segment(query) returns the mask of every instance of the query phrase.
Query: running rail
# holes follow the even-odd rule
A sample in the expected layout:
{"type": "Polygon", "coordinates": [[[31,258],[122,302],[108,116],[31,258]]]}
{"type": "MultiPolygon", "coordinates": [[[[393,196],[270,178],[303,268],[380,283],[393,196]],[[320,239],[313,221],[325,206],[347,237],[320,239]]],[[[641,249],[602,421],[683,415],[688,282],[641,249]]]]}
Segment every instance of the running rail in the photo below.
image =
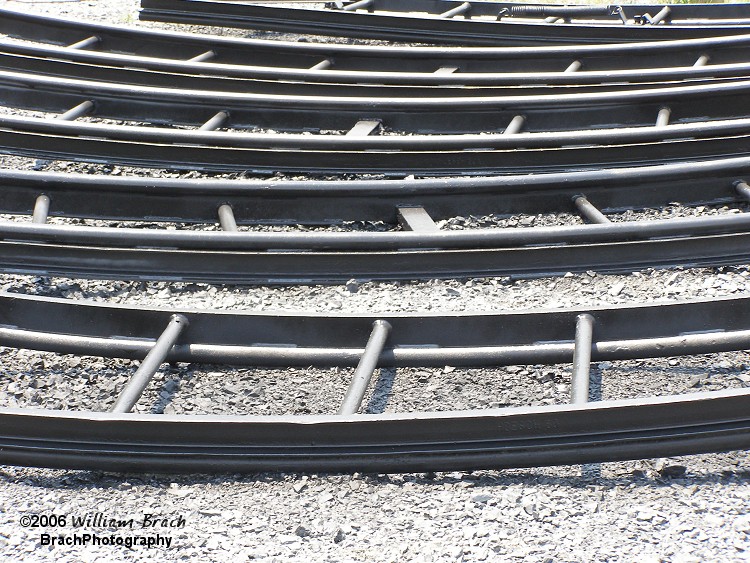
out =
{"type": "Polygon", "coordinates": [[[0,170],[0,213],[32,216],[40,198],[46,198],[46,216],[117,221],[155,221],[213,225],[219,220],[219,209],[226,215],[230,211],[235,225],[268,224],[338,224],[343,221],[382,221],[388,223],[404,222],[405,209],[417,210],[432,222],[459,216],[498,214],[580,213],[581,196],[605,214],[669,205],[672,201],[691,206],[732,204],[749,201],[750,195],[743,186],[750,177],[750,157],[627,168],[557,173],[427,179],[327,180],[232,180],[156,178],[13,170],[0,170]]]}
{"type": "MultiPolygon", "coordinates": [[[[367,72],[414,73],[430,74],[441,69],[456,68],[458,73],[519,73],[527,75],[530,81],[537,72],[562,72],[578,61],[582,68],[570,72],[572,81],[580,71],[630,71],[637,69],[686,67],[747,62],[748,34],[734,36],[679,40],[609,44],[523,47],[439,47],[431,46],[357,45],[271,40],[193,34],[70,20],[0,9],[0,32],[25,41],[34,41],[61,46],[68,57],[72,51],[88,57],[110,57],[113,62],[121,54],[154,59],[168,59],[195,74],[214,68],[221,73],[234,72],[229,76],[240,76],[244,67],[255,73],[254,67],[275,67],[279,70],[311,69],[307,75],[324,80],[326,76],[341,77],[334,71],[361,71],[356,80],[367,79],[367,72]]],[[[434,78],[446,83],[456,79],[444,70],[434,78]]]]}
{"type": "MultiPolygon", "coordinates": [[[[141,309],[2,293],[0,297],[0,345],[82,355],[145,359],[107,413],[0,408],[0,463],[61,468],[149,472],[326,471],[424,471],[535,466],[600,462],[750,448],[750,390],[740,389],[615,401],[587,402],[589,396],[574,393],[571,404],[483,410],[362,414],[360,404],[367,385],[356,384],[357,376],[369,381],[377,367],[434,366],[490,366],[567,363],[590,353],[590,361],[644,358],[743,350],[750,347],[750,299],[731,298],[679,303],[565,310],[483,313],[409,314],[370,316],[141,309]],[[139,415],[128,412],[164,361],[270,366],[359,366],[338,414],[311,415],[247,416],[207,415],[139,415]],[[591,323],[592,339],[583,338],[576,329],[583,319],[591,323]]],[[[589,363],[577,361],[571,388],[580,389],[580,379],[589,377],[589,363]]]]}
{"type": "MultiPolygon", "coordinates": [[[[142,20],[277,31],[282,32],[418,42],[507,45],[560,44],[576,44],[664,40],[747,34],[749,19],[745,10],[745,17],[738,20],[717,21],[713,25],[707,19],[684,23],[675,21],[666,25],[666,15],[643,16],[645,25],[629,25],[629,20],[616,23],[602,22],[567,23],[561,24],[505,18],[498,10],[494,18],[480,17],[472,20],[470,10],[453,14],[449,3],[445,2],[446,10],[438,15],[419,12],[366,11],[371,2],[349,4],[341,10],[322,10],[202,0],[141,0],[140,16],[142,20]]],[[[395,1],[391,6],[399,6],[395,1]]]]}
{"type": "Polygon", "coordinates": [[[571,271],[628,271],[652,267],[742,264],[750,260],[750,214],[734,214],[695,218],[613,223],[601,220],[585,199],[576,203],[594,224],[573,226],[439,231],[419,209],[400,210],[409,230],[402,232],[237,232],[232,207],[217,209],[224,231],[210,231],[91,227],[46,224],[43,220],[49,200],[42,199],[32,223],[0,221],[0,272],[107,279],[144,279],[224,283],[341,283],[353,278],[366,280],[558,275],[571,271]]]}
{"type": "Polygon", "coordinates": [[[750,78],[750,62],[745,61],[711,65],[709,55],[699,55],[693,65],[663,68],[654,67],[619,70],[581,70],[584,64],[576,59],[565,68],[577,69],[546,72],[460,72],[456,64],[443,66],[434,71],[422,72],[338,70],[331,65],[316,69],[243,65],[182,61],[83,50],[64,47],[28,45],[0,41],[0,70],[31,73],[48,76],[125,84],[185,89],[296,95],[387,96],[451,97],[459,93],[463,96],[495,96],[513,94],[542,94],[555,87],[566,86],[569,91],[584,91],[598,89],[620,90],[635,89],[654,84],[674,85],[676,81],[707,81],[750,78]]]}
{"type": "Polygon", "coordinates": [[[66,79],[0,70],[0,101],[7,107],[62,113],[82,104],[89,106],[75,116],[155,123],[189,125],[207,130],[262,127],[280,131],[349,131],[350,136],[365,137],[383,128],[415,134],[440,134],[566,132],[579,132],[613,127],[616,123],[623,127],[686,125],[725,119],[750,118],[750,81],[646,87],[624,91],[560,92],[537,95],[466,96],[458,89],[452,96],[435,98],[353,96],[333,95],[326,96],[282,95],[248,92],[223,92],[115,84],[90,80],[66,79]],[[377,121],[369,130],[356,130],[356,124],[363,122],[377,121]],[[210,129],[205,124],[220,113],[225,116],[210,129]]]}
{"type": "MultiPolygon", "coordinates": [[[[5,116],[0,117],[0,150],[15,155],[173,169],[270,172],[283,171],[303,171],[307,173],[381,173],[389,175],[504,174],[652,165],[667,162],[704,160],[750,154],[750,119],[577,131],[475,135],[442,135],[380,136],[359,134],[343,135],[263,134],[74,122],[69,120],[5,116]]],[[[86,114],[94,105],[87,101],[71,108],[71,116],[86,114]]],[[[209,128],[221,124],[225,114],[207,116],[209,128]]],[[[374,120],[361,122],[371,131],[380,125],[374,120]]],[[[513,119],[508,127],[512,130],[523,123],[513,119]]]]}

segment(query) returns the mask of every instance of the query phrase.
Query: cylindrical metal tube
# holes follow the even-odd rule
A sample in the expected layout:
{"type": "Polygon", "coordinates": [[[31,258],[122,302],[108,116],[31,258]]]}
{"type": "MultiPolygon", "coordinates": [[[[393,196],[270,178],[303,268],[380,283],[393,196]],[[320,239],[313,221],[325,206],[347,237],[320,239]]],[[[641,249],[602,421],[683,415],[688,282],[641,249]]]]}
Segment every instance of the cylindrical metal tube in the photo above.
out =
{"type": "Polygon", "coordinates": [[[187,62],[191,62],[195,63],[200,62],[205,62],[214,59],[216,56],[216,52],[212,50],[208,50],[187,60],[187,62]]]}
{"type": "Polygon", "coordinates": [[[46,224],[48,217],[50,205],[50,199],[47,195],[41,194],[36,199],[32,217],[32,223],[39,224],[46,224]]]}
{"type": "Polygon", "coordinates": [[[349,4],[343,7],[343,11],[355,11],[353,10],[368,8],[372,3],[373,5],[374,0],[360,0],[360,1],[349,4]]]}
{"type": "Polygon", "coordinates": [[[238,229],[232,207],[228,204],[222,204],[218,209],[218,213],[220,225],[223,231],[237,231],[238,229]]]}
{"type": "Polygon", "coordinates": [[[666,6],[662,8],[650,22],[651,25],[656,25],[660,23],[666,19],[670,15],[671,11],[670,6],[666,6]]]}
{"type": "Polygon", "coordinates": [[[699,57],[693,65],[693,67],[702,67],[707,65],[710,60],[709,56],[704,54],[699,57]]]}
{"type": "Polygon", "coordinates": [[[148,353],[136,372],[128,382],[118,397],[110,412],[115,413],[125,413],[130,412],[165,359],[181,333],[189,324],[185,316],[177,314],[172,316],[167,326],[148,353]]]}
{"type": "Polygon", "coordinates": [[[601,211],[588,201],[588,199],[583,195],[577,195],[572,198],[577,210],[580,214],[583,217],[588,221],[595,224],[606,224],[611,222],[601,211]]]}
{"type": "Polygon", "coordinates": [[[468,2],[464,2],[464,3],[452,9],[446,11],[440,14],[440,18],[449,18],[453,17],[457,15],[466,15],[471,9],[471,4],[468,2]]]}
{"type": "Polygon", "coordinates": [[[350,384],[338,413],[342,415],[349,415],[354,414],[358,411],[377,364],[380,355],[391,330],[391,325],[385,320],[376,320],[373,324],[372,330],[366,346],[358,364],[350,384]]]}
{"type": "Polygon", "coordinates": [[[656,127],[663,127],[668,126],[671,115],[671,110],[667,107],[662,107],[659,111],[656,122],[656,127]]]}
{"type": "Polygon", "coordinates": [[[744,180],[736,182],[734,186],[737,193],[743,198],[748,201],[750,201],[750,187],[744,180]]]}
{"type": "Polygon", "coordinates": [[[228,112],[224,111],[220,111],[202,125],[198,130],[201,131],[213,131],[223,126],[227,120],[229,116],[228,112]]]}
{"type": "Polygon", "coordinates": [[[73,49],[86,49],[94,46],[98,44],[101,40],[98,36],[92,36],[79,41],[68,45],[68,48],[73,49]]]}
{"type": "Polygon", "coordinates": [[[334,62],[330,59],[324,59],[324,60],[312,66],[311,66],[309,70],[326,70],[330,68],[334,62]]]}
{"type": "Polygon", "coordinates": [[[511,120],[509,124],[503,132],[504,135],[516,134],[520,132],[525,122],[525,117],[522,115],[517,115],[511,120]]]}
{"type": "Polygon", "coordinates": [[[61,114],[57,116],[57,119],[65,121],[72,121],[78,118],[89,114],[94,107],[94,103],[91,101],[85,101],[80,104],[61,114]]]}
{"type": "Polygon", "coordinates": [[[581,314],[577,316],[576,325],[575,342],[573,358],[573,370],[571,386],[571,404],[584,404],[588,402],[589,396],[589,384],[594,318],[589,314],[581,314]]]}

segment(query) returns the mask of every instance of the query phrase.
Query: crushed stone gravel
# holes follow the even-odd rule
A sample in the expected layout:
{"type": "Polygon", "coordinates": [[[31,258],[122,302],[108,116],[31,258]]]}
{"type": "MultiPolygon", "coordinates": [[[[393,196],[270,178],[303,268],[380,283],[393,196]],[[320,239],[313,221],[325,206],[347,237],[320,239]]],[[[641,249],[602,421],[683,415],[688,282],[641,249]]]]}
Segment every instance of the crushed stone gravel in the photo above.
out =
{"type": "MultiPolygon", "coordinates": [[[[520,562],[635,561],[646,562],[750,561],[750,462],[746,451],[663,459],[530,469],[404,474],[313,474],[149,475],[0,467],[0,558],[9,561],[212,561],[443,562],[504,561],[520,562]],[[77,546],[42,546],[41,535],[76,532],[118,537],[157,533],[172,540],[169,547],[77,546]],[[78,527],[28,527],[22,518],[29,515],[63,515],[91,520],[78,527]],[[116,524],[133,518],[133,529],[116,524]]],[[[143,306],[323,312],[471,311],[616,305],[744,295],[750,293],[750,265],[730,267],[647,270],[625,275],[606,275],[592,272],[529,280],[505,278],[386,283],[353,280],[337,286],[217,286],[183,283],[100,281],[13,275],[0,275],[0,289],[9,292],[143,306]]],[[[135,410],[142,413],[308,414],[336,412],[352,369],[228,369],[222,366],[180,364],[162,367],[135,410]]],[[[380,370],[363,404],[368,413],[558,404],[568,401],[571,365],[471,369],[457,368],[380,370]]],[[[0,407],[106,410],[138,362],[0,348],[0,407]]],[[[676,358],[596,363],[592,394],[602,400],[749,386],[750,355],[739,352],[676,358]]],[[[0,7],[112,23],[242,36],[246,31],[137,22],[138,0],[103,0],[76,2],[28,2],[0,0],[0,7]]],[[[0,157],[0,167],[136,176],[199,177],[194,173],[0,157]]],[[[581,223],[576,215],[455,217],[440,222],[443,229],[534,226],[581,223]]],[[[677,202],[665,208],[612,214],[613,221],[746,212],[747,205],[687,207],[677,202]]],[[[398,228],[393,225],[345,224],[328,228],[353,230],[398,228]]],[[[260,37],[297,39],[284,34],[256,33],[260,37]]],[[[96,221],[54,220],[93,225],[96,221]]],[[[211,175],[233,179],[252,175],[211,175]]]]}

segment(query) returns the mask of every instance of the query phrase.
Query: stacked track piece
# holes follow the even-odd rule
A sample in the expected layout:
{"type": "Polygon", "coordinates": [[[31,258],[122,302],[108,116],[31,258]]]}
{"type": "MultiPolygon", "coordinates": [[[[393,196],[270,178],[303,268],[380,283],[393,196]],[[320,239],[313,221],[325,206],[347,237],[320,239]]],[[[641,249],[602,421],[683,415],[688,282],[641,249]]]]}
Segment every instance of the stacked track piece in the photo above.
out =
{"type": "MultiPolygon", "coordinates": [[[[0,170],[0,212],[33,219],[0,222],[0,270],[6,273],[219,283],[341,283],[351,279],[375,280],[558,275],[574,271],[624,272],[650,267],[749,264],[750,216],[745,213],[647,221],[619,221],[618,213],[679,202],[689,205],[742,204],[750,195],[750,9],[741,5],[572,7],[436,0],[362,0],[318,10],[189,0],[143,0],[143,19],[347,36],[461,43],[449,46],[352,45],[224,37],[99,25],[0,11],[0,151],[16,156],[178,170],[254,173],[257,180],[175,179],[0,170]],[[586,224],[524,228],[440,229],[440,223],[458,215],[562,213],[578,215],[586,224]],[[273,231],[273,224],[327,226],[344,221],[381,221],[392,226],[380,232],[273,231]],[[121,226],[123,221],[177,223],[177,230],[121,226]],[[262,174],[305,174],[304,179],[264,180],[262,174]],[[97,226],[50,222],[51,217],[74,218],[97,226]]],[[[590,361],[708,353],[750,348],[748,298],[544,312],[424,315],[316,316],[135,309],[2,294],[0,345],[58,352],[144,359],[107,414],[0,409],[0,461],[22,464],[128,470],[350,470],[405,471],[592,462],[750,447],[749,392],[738,390],[588,404],[590,361]],[[164,361],[273,366],[357,366],[338,414],[295,416],[149,416],[130,413],[164,361]],[[572,363],[570,406],[359,416],[362,401],[376,367],[572,363]]]]}

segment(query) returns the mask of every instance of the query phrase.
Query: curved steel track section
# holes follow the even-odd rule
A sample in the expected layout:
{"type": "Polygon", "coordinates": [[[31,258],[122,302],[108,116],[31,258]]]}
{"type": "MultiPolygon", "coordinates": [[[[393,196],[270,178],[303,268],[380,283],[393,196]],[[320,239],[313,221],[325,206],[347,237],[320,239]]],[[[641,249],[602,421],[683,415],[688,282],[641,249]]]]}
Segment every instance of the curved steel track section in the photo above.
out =
{"type": "Polygon", "coordinates": [[[537,172],[649,165],[670,161],[690,161],[746,155],[750,153],[750,119],[743,119],[674,125],[543,133],[456,135],[370,136],[236,133],[74,122],[28,117],[0,116],[0,149],[10,154],[92,162],[117,163],[150,167],[199,170],[284,171],[303,171],[311,173],[382,173],[390,175],[484,174],[537,172]]]}
{"type": "MultiPolygon", "coordinates": [[[[750,391],[744,389],[585,404],[466,411],[285,416],[194,416],[0,409],[0,462],[24,465],[126,471],[426,471],[583,463],[750,448],[750,391]]],[[[5,294],[0,296],[0,343],[6,346],[111,357],[142,358],[152,351],[160,330],[178,316],[186,326],[167,350],[162,361],[225,363],[235,365],[354,365],[367,354],[367,335],[376,323],[392,326],[384,348],[376,356],[376,366],[495,365],[571,362],[577,344],[572,341],[578,316],[590,315],[595,325],[591,353],[593,360],[639,358],[735,350],[750,347],[750,299],[736,299],[581,310],[484,314],[349,316],[134,309],[54,299],[5,294]]]]}
{"type": "MultiPolygon", "coordinates": [[[[609,71],[658,68],[691,67],[704,55],[709,66],[746,62],[750,34],[733,36],[665,41],[612,44],[523,47],[461,47],[370,45],[355,45],[239,38],[184,33],[68,20],[1,9],[0,32],[24,40],[66,46],[78,44],[76,49],[62,49],[66,57],[74,50],[82,57],[107,56],[115,64],[120,53],[146,58],[173,59],[159,64],[172,64],[196,74],[216,69],[215,73],[239,77],[258,72],[257,68],[271,66],[284,73],[297,69],[309,69],[324,61],[330,61],[330,68],[296,75],[324,81],[329,74],[341,81],[347,74],[334,71],[363,71],[356,75],[356,80],[367,80],[369,72],[405,73],[412,77],[415,73],[432,73],[442,67],[455,66],[458,73],[524,73],[531,81],[538,72],[562,72],[576,59],[582,63],[581,71],[609,71]],[[93,40],[88,47],[80,46],[80,41],[93,40]],[[199,56],[206,62],[189,61],[199,56]]],[[[446,74],[424,79],[447,83],[461,79],[446,74]]]]}
{"type": "Polygon", "coordinates": [[[449,97],[408,97],[271,95],[263,93],[223,92],[115,84],[104,82],[43,76],[0,70],[0,101],[8,107],[62,113],[84,102],[91,104],[84,116],[130,121],[200,126],[220,112],[225,112],[220,128],[237,129],[259,127],[282,131],[350,130],[361,120],[375,120],[387,129],[409,133],[438,134],[568,132],[620,127],[643,127],[659,123],[659,114],[664,110],[668,112],[666,120],[661,126],[687,124],[725,119],[750,118],[750,81],[736,81],[714,84],[693,84],[664,87],[645,87],[623,91],[569,93],[561,92],[538,95],[463,96],[461,89],[449,97]],[[512,132],[509,125],[517,117],[522,123],[512,132]]]}
{"type": "Polygon", "coordinates": [[[481,19],[442,17],[423,13],[371,12],[360,10],[322,10],[202,0],[141,0],[140,16],[142,20],[277,31],[374,39],[385,39],[418,42],[507,45],[552,44],[574,44],[662,40],[746,34],[748,22],[747,15],[738,21],[730,21],[723,25],[705,25],[706,22],[662,25],[635,25],[603,23],[592,25],[585,23],[555,24],[508,19],[481,19]]]}
{"type": "Polygon", "coordinates": [[[3,272],[111,279],[146,279],[225,283],[339,283],[353,278],[367,280],[463,277],[559,275],[569,271],[628,271],[649,267],[745,264],[750,258],[750,215],[736,214],[727,216],[524,229],[485,229],[465,231],[320,233],[176,231],[147,229],[64,226],[0,222],[0,268],[3,272]]]}
{"type": "Polygon", "coordinates": [[[95,52],[49,46],[30,46],[0,41],[0,70],[31,73],[68,79],[79,79],[135,85],[164,87],[188,90],[207,90],[295,95],[342,96],[395,96],[450,97],[459,93],[463,96],[493,96],[513,94],[542,94],[564,85],[568,91],[623,90],[641,88],[645,85],[674,85],[675,81],[702,82],[749,78],[750,62],[662,68],[639,68],[626,70],[487,73],[396,72],[320,70],[175,61],[150,57],[95,52]]]}
{"type": "Polygon", "coordinates": [[[619,25],[631,23],[647,14],[653,17],[665,8],[669,9],[663,24],[668,24],[692,22],[707,25],[724,25],[728,22],[733,23],[750,20],[750,9],[742,3],[718,4],[644,4],[572,5],[507,2],[497,2],[482,0],[369,0],[365,3],[355,4],[358,0],[337,1],[326,4],[329,9],[380,11],[407,13],[420,13],[440,16],[450,9],[464,8],[463,12],[452,17],[489,17],[498,18],[514,17],[541,20],[554,16],[563,21],[556,23],[568,23],[573,20],[586,21],[594,23],[614,23],[619,25]]]}
{"type": "Polygon", "coordinates": [[[187,223],[216,223],[220,206],[229,205],[237,224],[328,224],[344,221],[381,221],[396,223],[398,208],[419,206],[435,221],[465,215],[562,213],[576,212],[574,197],[582,195],[604,213],[668,205],[676,200],[684,205],[727,204],[748,201],[736,187],[750,178],[750,157],[668,164],[644,167],[554,173],[475,177],[357,180],[241,180],[181,179],[57,173],[16,170],[0,170],[0,213],[31,215],[38,197],[49,198],[48,216],[69,217],[119,221],[161,221],[187,223]]]}

